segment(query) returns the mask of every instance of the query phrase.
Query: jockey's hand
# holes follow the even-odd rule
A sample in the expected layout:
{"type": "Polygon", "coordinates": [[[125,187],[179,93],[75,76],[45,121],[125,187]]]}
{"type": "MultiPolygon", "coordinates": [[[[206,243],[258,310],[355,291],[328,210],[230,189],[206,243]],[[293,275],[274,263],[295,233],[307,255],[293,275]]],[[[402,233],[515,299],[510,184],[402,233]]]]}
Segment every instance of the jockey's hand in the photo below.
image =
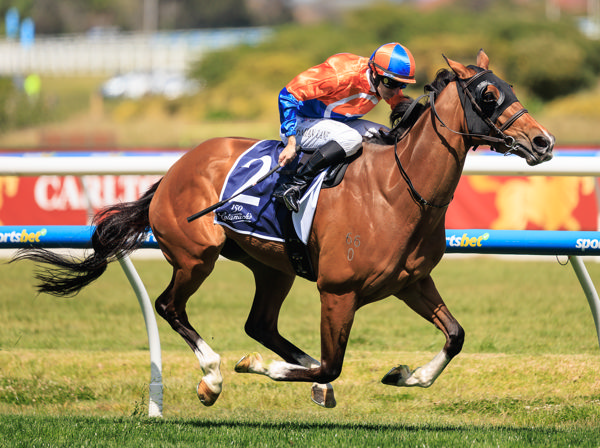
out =
{"type": "Polygon", "coordinates": [[[374,127],[371,127],[364,132],[364,137],[371,138],[376,135],[379,134],[379,129],[378,129],[374,127]]]}
{"type": "Polygon", "coordinates": [[[287,145],[280,154],[278,159],[279,165],[283,167],[296,158],[296,140],[295,136],[289,136],[287,145]]]}

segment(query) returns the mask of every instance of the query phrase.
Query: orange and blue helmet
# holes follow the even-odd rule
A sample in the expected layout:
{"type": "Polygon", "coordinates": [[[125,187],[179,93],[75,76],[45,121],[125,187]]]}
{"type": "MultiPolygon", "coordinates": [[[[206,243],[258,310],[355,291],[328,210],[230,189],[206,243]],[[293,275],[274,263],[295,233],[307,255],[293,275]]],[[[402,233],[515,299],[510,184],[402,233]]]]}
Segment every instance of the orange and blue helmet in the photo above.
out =
{"type": "Polygon", "coordinates": [[[386,81],[392,80],[392,85],[396,85],[400,83],[409,84],[415,83],[415,62],[412,54],[407,48],[398,43],[387,43],[377,48],[370,58],[369,65],[376,76],[387,86],[386,81]]]}

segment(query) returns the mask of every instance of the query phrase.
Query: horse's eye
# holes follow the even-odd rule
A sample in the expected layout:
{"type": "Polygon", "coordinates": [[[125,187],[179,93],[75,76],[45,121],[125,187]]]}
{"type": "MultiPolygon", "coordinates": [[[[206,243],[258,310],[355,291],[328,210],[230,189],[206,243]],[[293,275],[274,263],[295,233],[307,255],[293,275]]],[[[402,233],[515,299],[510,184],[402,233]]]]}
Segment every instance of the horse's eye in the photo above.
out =
{"type": "Polygon", "coordinates": [[[482,95],[482,100],[487,103],[495,103],[497,99],[493,92],[489,91],[484,92],[483,97],[482,95]]]}
{"type": "Polygon", "coordinates": [[[485,80],[480,82],[475,89],[474,95],[483,111],[486,115],[491,115],[497,108],[501,106],[505,98],[504,92],[497,85],[485,80]]]}

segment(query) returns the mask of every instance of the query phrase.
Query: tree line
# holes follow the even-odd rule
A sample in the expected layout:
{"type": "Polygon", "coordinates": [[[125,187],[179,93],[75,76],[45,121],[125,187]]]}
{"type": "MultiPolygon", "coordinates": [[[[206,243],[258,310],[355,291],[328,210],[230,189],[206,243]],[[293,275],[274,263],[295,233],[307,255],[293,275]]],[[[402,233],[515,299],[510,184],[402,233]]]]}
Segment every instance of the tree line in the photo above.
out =
{"type": "Polygon", "coordinates": [[[369,57],[379,45],[396,40],[407,46],[416,58],[418,85],[410,91],[422,94],[422,87],[433,79],[438,70],[446,67],[442,55],[461,62],[474,63],[478,49],[483,48],[490,57],[492,69],[515,86],[519,94],[531,107],[567,95],[597,86],[600,73],[600,41],[588,38],[580,31],[576,17],[564,14],[557,20],[546,19],[544,1],[509,0],[480,2],[480,9],[472,9],[472,0],[463,0],[435,9],[425,10],[409,3],[380,3],[368,8],[350,11],[339,19],[307,27],[293,24],[278,27],[272,40],[255,47],[238,47],[209,55],[196,63],[191,75],[203,80],[206,86],[201,103],[205,117],[253,118],[270,109],[276,101],[277,92],[297,73],[324,60],[331,54],[345,51],[369,57]]]}

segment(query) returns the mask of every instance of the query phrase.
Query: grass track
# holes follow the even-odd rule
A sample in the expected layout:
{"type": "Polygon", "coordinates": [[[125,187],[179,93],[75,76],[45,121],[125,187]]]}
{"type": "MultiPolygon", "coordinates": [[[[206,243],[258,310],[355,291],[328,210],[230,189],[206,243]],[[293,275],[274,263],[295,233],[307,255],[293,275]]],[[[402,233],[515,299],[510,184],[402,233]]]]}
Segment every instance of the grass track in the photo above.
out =
{"type": "MultiPolygon", "coordinates": [[[[339,407],[329,411],[310,404],[307,384],[277,383],[262,377],[234,374],[233,365],[245,352],[259,350],[268,358],[275,357],[242,333],[253,289],[251,275],[238,265],[223,262],[190,303],[190,317],[202,334],[223,357],[224,392],[212,408],[202,408],[193,390],[201,374],[193,355],[164,322],[160,321],[165,387],[165,420],[153,421],[145,418],[149,359],[143,322],[134,297],[117,265],[110,268],[106,275],[75,299],[59,300],[34,294],[31,285],[32,266],[25,264],[0,267],[0,446],[512,446],[600,446],[600,373],[597,341],[587,303],[571,268],[554,262],[521,262],[479,258],[443,261],[434,277],[448,305],[468,332],[464,350],[430,389],[398,389],[382,385],[379,380],[393,366],[403,362],[415,367],[429,360],[444,344],[441,335],[395,299],[367,306],[357,315],[342,376],[334,383],[339,407]]],[[[299,280],[284,308],[280,325],[284,334],[312,353],[318,353],[318,299],[313,284],[299,280]]],[[[160,260],[134,261],[152,297],[157,295],[169,279],[169,268],[160,260]]],[[[587,262],[593,280],[600,278],[600,265],[587,262]]]]}
{"type": "Polygon", "coordinates": [[[3,446],[35,448],[51,446],[56,447],[126,447],[321,447],[395,447],[399,446],[430,447],[495,447],[499,446],[556,447],[598,447],[598,439],[595,430],[568,431],[557,429],[532,428],[425,425],[413,426],[409,425],[324,423],[295,421],[278,423],[253,421],[176,419],[161,421],[144,419],[65,417],[26,417],[8,416],[3,419],[3,432],[21,435],[22,440],[10,440],[10,445],[3,446]],[[56,434],[59,430],[61,434],[57,441],[56,434]]]}

